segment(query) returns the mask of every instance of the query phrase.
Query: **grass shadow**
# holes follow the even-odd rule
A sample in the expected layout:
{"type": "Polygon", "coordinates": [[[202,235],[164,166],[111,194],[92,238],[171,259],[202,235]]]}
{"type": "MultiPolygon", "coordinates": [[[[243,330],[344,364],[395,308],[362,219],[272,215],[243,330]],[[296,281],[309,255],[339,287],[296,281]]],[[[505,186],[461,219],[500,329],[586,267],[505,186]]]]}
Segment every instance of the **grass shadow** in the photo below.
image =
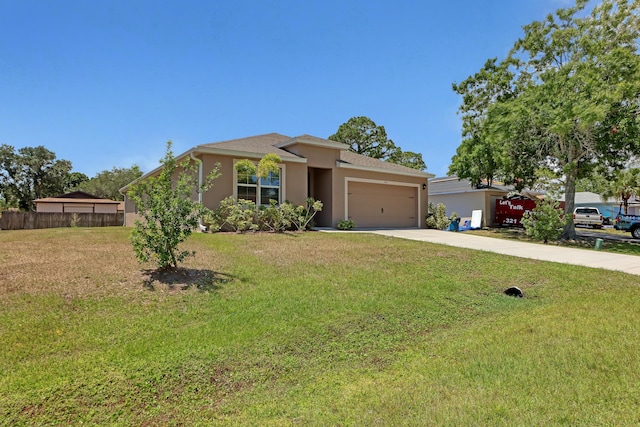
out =
{"type": "Polygon", "coordinates": [[[194,288],[204,292],[214,292],[220,290],[223,285],[233,280],[233,276],[227,274],[206,269],[179,268],[173,269],[154,270],[150,269],[143,271],[144,277],[143,286],[146,290],[155,291],[158,285],[166,285],[169,290],[186,290],[194,288]]]}

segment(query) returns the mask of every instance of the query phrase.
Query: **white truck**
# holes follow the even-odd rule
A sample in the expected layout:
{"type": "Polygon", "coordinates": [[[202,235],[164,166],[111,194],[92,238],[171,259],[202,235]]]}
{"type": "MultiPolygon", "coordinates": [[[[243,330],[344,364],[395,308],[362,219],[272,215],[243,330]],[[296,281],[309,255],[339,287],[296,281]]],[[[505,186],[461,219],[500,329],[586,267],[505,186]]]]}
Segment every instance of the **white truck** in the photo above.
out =
{"type": "Polygon", "coordinates": [[[583,225],[589,227],[598,228],[602,228],[603,224],[603,217],[599,211],[599,209],[595,207],[575,207],[573,215],[573,219],[574,225],[583,225]]]}

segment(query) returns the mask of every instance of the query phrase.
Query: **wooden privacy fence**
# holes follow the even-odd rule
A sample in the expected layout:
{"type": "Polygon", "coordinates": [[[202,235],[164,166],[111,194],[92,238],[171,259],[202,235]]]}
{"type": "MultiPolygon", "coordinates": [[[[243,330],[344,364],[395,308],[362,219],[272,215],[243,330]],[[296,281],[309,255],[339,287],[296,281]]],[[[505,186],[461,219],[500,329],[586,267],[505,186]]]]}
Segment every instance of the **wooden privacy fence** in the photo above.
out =
{"type": "Polygon", "coordinates": [[[122,226],[124,221],[124,213],[55,213],[33,212],[2,212],[0,218],[0,229],[10,230],[25,229],[34,229],[64,227],[76,226],[83,227],[91,227],[122,226]]]}

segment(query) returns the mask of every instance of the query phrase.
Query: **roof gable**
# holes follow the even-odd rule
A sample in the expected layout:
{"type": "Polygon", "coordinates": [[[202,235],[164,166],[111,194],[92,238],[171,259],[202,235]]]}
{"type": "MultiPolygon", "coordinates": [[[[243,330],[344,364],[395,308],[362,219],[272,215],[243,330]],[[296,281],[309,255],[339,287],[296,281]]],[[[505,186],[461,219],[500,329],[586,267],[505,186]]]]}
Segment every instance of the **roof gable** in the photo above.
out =
{"type": "Polygon", "coordinates": [[[276,154],[282,158],[293,157],[299,157],[291,153],[278,147],[278,144],[290,140],[292,137],[275,133],[266,134],[218,142],[199,145],[195,150],[205,152],[212,150],[219,151],[240,152],[254,155],[251,157],[261,157],[266,154],[272,153],[276,154]]]}
{"type": "Polygon", "coordinates": [[[269,153],[274,153],[280,156],[283,161],[291,159],[298,159],[302,157],[286,150],[286,147],[296,144],[301,144],[317,146],[335,149],[340,151],[340,160],[338,166],[347,167],[351,166],[391,173],[396,173],[429,177],[431,174],[404,166],[384,161],[355,153],[349,150],[350,145],[306,134],[295,137],[291,137],[276,133],[267,134],[200,145],[196,147],[196,151],[206,152],[210,150],[234,152],[252,154],[257,158],[269,153]]]}
{"type": "Polygon", "coordinates": [[[339,166],[351,165],[361,168],[399,174],[420,176],[429,177],[433,177],[433,175],[427,172],[411,168],[401,165],[377,159],[359,154],[348,150],[340,151],[340,161],[339,166]]]}
{"type": "Polygon", "coordinates": [[[278,144],[276,147],[283,148],[296,144],[301,144],[317,146],[325,148],[330,148],[340,150],[349,150],[349,145],[344,143],[334,141],[313,136],[312,135],[304,134],[305,135],[298,136],[285,141],[278,144]]]}

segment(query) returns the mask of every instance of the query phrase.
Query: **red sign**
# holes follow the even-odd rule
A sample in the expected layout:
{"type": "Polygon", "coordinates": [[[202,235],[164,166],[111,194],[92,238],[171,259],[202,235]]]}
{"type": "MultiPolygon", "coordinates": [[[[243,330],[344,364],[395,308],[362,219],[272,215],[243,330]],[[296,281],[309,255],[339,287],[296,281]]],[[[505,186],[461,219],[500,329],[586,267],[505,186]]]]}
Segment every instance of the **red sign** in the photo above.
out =
{"type": "Polygon", "coordinates": [[[536,201],[531,199],[498,199],[496,201],[494,223],[496,225],[511,226],[522,226],[521,220],[525,212],[528,212],[534,209],[536,205],[536,201]]]}

